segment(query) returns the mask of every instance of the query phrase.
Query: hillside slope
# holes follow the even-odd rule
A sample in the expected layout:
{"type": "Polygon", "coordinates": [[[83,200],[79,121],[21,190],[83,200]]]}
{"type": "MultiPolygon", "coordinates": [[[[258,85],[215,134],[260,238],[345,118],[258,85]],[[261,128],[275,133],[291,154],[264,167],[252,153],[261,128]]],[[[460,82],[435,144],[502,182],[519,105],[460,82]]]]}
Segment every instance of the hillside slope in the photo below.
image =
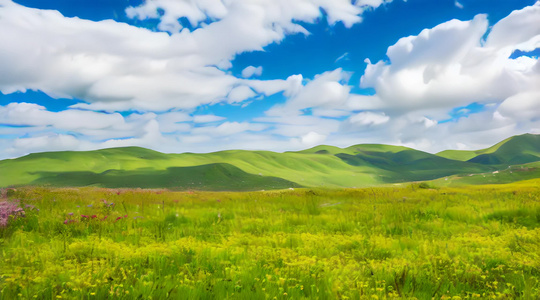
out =
{"type": "Polygon", "coordinates": [[[452,150],[448,150],[437,153],[438,156],[455,160],[466,161],[488,165],[515,164],[521,164],[540,161],[540,135],[528,134],[523,134],[525,135],[514,136],[504,140],[491,147],[474,151],[452,150]]]}
{"type": "MultiPolygon", "coordinates": [[[[37,153],[14,159],[0,161],[0,187],[28,185],[77,186],[93,185],[107,187],[161,187],[185,189],[240,190],[298,187],[361,187],[402,182],[430,180],[452,175],[487,173],[501,169],[504,164],[520,164],[540,160],[540,135],[524,135],[511,138],[487,149],[476,151],[474,157],[465,161],[461,159],[455,160],[405,147],[373,144],[355,145],[343,149],[331,146],[320,146],[297,152],[278,153],[267,151],[253,151],[235,150],[201,154],[188,153],[178,154],[165,154],[151,150],[135,147],[116,148],[82,152],[72,151],[37,153]]],[[[455,150],[451,156],[466,157],[455,150]]]]}
{"type": "Polygon", "coordinates": [[[183,167],[172,167],[165,170],[110,170],[100,173],[86,171],[70,172],[42,172],[39,179],[31,183],[35,185],[58,186],[84,186],[93,185],[108,188],[154,188],[189,189],[219,191],[245,191],[267,189],[281,189],[302,187],[298,184],[279,178],[249,174],[229,164],[210,164],[201,166],[183,167]]]}

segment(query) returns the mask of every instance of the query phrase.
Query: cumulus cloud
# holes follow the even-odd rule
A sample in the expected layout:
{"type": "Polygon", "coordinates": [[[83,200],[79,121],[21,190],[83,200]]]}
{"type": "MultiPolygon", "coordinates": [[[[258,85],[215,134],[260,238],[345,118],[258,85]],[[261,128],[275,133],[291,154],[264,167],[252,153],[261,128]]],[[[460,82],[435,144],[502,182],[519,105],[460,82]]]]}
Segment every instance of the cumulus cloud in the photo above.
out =
{"type": "Polygon", "coordinates": [[[515,49],[531,48],[532,44],[536,45],[540,39],[540,30],[537,23],[540,18],[540,3],[512,14],[495,25],[488,36],[487,41],[483,44],[482,37],[486,34],[488,23],[485,15],[479,15],[470,21],[452,20],[430,29],[425,29],[417,36],[412,36],[401,39],[387,50],[388,62],[380,61],[374,64],[369,62],[361,81],[361,87],[374,87],[377,95],[388,109],[409,110],[431,107],[442,109],[450,109],[457,106],[464,106],[473,102],[484,103],[501,102],[505,99],[521,91],[535,89],[540,85],[538,74],[533,70],[538,60],[530,58],[517,60],[508,58],[515,49]],[[522,30],[516,30],[516,22],[522,30]]]}
{"type": "MultiPolygon", "coordinates": [[[[129,17],[141,19],[160,18],[159,29],[174,33],[156,32],[109,20],[97,22],[75,18],[66,18],[56,11],[32,9],[17,4],[9,0],[0,0],[0,72],[0,91],[6,94],[17,91],[40,90],[53,97],[79,98],[87,102],[75,106],[82,109],[117,111],[133,109],[149,111],[165,111],[171,109],[191,109],[203,104],[213,104],[233,97],[230,102],[242,101],[248,86],[266,95],[265,91],[277,92],[285,90],[288,86],[286,81],[257,81],[251,86],[251,81],[235,77],[224,71],[232,66],[230,62],[238,53],[260,50],[272,43],[281,41],[288,34],[309,34],[298,22],[313,22],[321,17],[320,8],[325,10],[330,24],[341,22],[349,27],[361,21],[360,15],[364,10],[364,6],[379,6],[380,2],[352,4],[349,0],[249,1],[223,1],[219,0],[189,1],[153,0],[145,1],[141,6],[128,8],[126,12],[129,17]],[[178,20],[186,17],[196,30],[183,29],[178,20]],[[243,85],[243,90],[234,90],[243,85]],[[162,10],[164,14],[158,14],[158,9],[162,10]],[[208,20],[214,20],[209,24],[205,24],[208,20]]],[[[263,69],[254,67],[244,70],[244,77],[259,76],[263,69]]]]}
{"type": "MultiPolygon", "coordinates": [[[[129,17],[141,20],[148,19],[159,19],[159,29],[173,33],[180,31],[183,27],[178,19],[187,18],[192,28],[199,28],[221,22],[236,22],[238,14],[244,13],[243,23],[246,25],[239,28],[249,34],[253,34],[263,25],[272,25],[278,35],[284,32],[305,32],[304,28],[292,21],[310,22],[319,17],[321,8],[325,10],[330,24],[341,22],[348,27],[362,20],[360,15],[364,10],[378,7],[383,4],[392,1],[376,0],[358,0],[353,3],[348,0],[299,0],[295,1],[277,0],[251,1],[239,0],[227,1],[217,0],[191,1],[187,0],[149,0],[136,7],[130,7],[125,11],[129,17]],[[158,8],[162,11],[162,15],[158,14],[158,8]],[[250,13],[254,18],[248,18],[250,13]]],[[[228,38],[237,38],[235,34],[230,32],[228,38]]],[[[242,24],[229,24],[238,26],[242,24]]]]}
{"type": "Polygon", "coordinates": [[[494,25],[486,41],[485,45],[487,48],[491,47],[497,49],[506,50],[506,53],[510,54],[515,49],[530,51],[540,47],[540,26],[538,26],[538,21],[540,18],[540,3],[537,2],[535,5],[523,8],[523,9],[514,11],[509,15],[494,25]]]}
{"type": "Polygon", "coordinates": [[[504,100],[498,108],[497,112],[500,116],[513,119],[519,122],[528,121],[540,118],[540,87],[537,91],[525,92],[519,93],[508,98],[504,100]]]}
{"type": "Polygon", "coordinates": [[[342,107],[349,98],[350,94],[350,88],[347,84],[350,74],[339,69],[318,75],[304,86],[300,86],[288,95],[290,97],[284,105],[277,105],[265,113],[268,115],[290,115],[298,114],[299,111],[308,108],[324,108],[329,109],[342,107]]]}
{"type": "MultiPolygon", "coordinates": [[[[375,88],[375,96],[361,96],[348,101],[349,107],[364,110],[360,115],[372,116],[372,112],[384,112],[390,119],[382,125],[386,136],[393,137],[398,143],[420,147],[431,151],[462,147],[464,143],[473,146],[487,146],[507,136],[527,132],[538,127],[540,82],[540,64],[537,57],[524,56],[516,58],[509,58],[515,50],[531,51],[540,47],[540,3],[514,12],[497,23],[488,32],[488,24],[486,15],[477,15],[473,20],[465,21],[452,20],[422,31],[419,35],[402,38],[387,50],[388,61],[369,62],[361,79],[361,88],[375,88]],[[480,113],[464,112],[454,119],[448,113],[457,107],[464,107],[472,103],[478,103],[485,106],[480,113]]],[[[356,115],[347,120],[352,123],[356,115]]]]}

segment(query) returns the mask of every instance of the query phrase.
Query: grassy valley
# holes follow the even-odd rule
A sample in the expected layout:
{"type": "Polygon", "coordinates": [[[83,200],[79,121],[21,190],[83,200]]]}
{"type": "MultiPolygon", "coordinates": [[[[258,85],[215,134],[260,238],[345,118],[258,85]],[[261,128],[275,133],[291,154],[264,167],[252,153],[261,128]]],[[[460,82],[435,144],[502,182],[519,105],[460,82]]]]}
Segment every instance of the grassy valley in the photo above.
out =
{"type": "Polygon", "coordinates": [[[356,145],[345,148],[322,146],[297,152],[227,151],[205,154],[166,154],[134,147],[82,152],[39,153],[0,162],[0,179],[4,186],[15,184],[17,188],[0,189],[0,299],[471,299],[538,299],[540,295],[540,161],[537,149],[538,136],[526,135],[511,138],[468,159],[470,153],[452,152],[463,159],[449,159],[448,154],[436,155],[408,148],[384,145],[356,145]]]}

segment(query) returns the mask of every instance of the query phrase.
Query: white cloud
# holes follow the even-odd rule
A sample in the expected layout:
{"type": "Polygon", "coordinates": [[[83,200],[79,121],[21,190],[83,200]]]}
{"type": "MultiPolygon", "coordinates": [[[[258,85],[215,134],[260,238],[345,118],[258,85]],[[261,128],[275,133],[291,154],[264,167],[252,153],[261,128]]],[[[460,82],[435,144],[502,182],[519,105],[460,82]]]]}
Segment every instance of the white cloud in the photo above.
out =
{"type": "Polygon", "coordinates": [[[0,90],[5,93],[30,89],[43,91],[54,97],[75,97],[93,104],[87,107],[111,110],[126,110],[132,108],[144,110],[165,110],[173,107],[184,108],[191,108],[203,103],[210,103],[226,97],[232,86],[240,83],[237,79],[215,68],[205,66],[220,62],[223,57],[213,57],[207,54],[196,54],[200,46],[191,34],[182,34],[170,36],[112,21],[93,22],[76,18],[66,18],[57,12],[27,8],[4,0],[0,9],[0,39],[6,42],[0,44],[0,90]]]}
{"type": "Polygon", "coordinates": [[[188,132],[191,130],[192,126],[186,122],[191,122],[194,118],[185,112],[170,112],[166,113],[157,115],[156,119],[160,125],[161,132],[165,133],[188,132]]]}
{"type": "MultiPolygon", "coordinates": [[[[487,16],[479,15],[470,21],[453,20],[423,31],[419,35],[402,38],[386,52],[390,61],[369,62],[361,81],[361,87],[374,87],[376,96],[366,96],[348,101],[349,107],[383,112],[391,119],[378,126],[376,134],[385,135],[390,142],[419,148],[423,150],[436,151],[452,148],[463,148],[463,143],[471,149],[487,147],[509,136],[529,132],[540,126],[540,64],[537,57],[508,58],[516,49],[531,51],[539,46],[540,36],[540,2],[533,6],[514,12],[494,25],[484,43],[483,38],[488,29],[487,16]],[[455,108],[469,105],[474,102],[485,105],[481,112],[463,111],[460,118],[439,122],[451,118],[447,113],[455,108]]],[[[354,127],[342,126],[342,130],[353,132],[354,127]]]]}
{"type": "MultiPolygon", "coordinates": [[[[198,28],[211,26],[221,22],[237,21],[236,17],[240,14],[244,15],[245,26],[239,26],[241,34],[251,34],[260,29],[261,25],[272,25],[278,35],[284,32],[305,32],[304,28],[291,21],[311,22],[315,19],[320,17],[320,8],[324,9],[328,15],[328,20],[330,24],[341,22],[348,27],[361,21],[360,14],[366,9],[375,8],[388,1],[376,0],[360,0],[353,4],[348,0],[298,0],[294,1],[280,0],[265,0],[261,1],[245,0],[233,0],[229,1],[215,0],[195,1],[179,0],[149,0],[140,6],[127,8],[126,12],[128,16],[142,20],[148,18],[160,20],[159,29],[177,33],[183,27],[178,20],[184,17],[190,21],[192,27],[198,28]],[[160,17],[157,12],[159,8],[165,13],[160,17]],[[206,24],[209,18],[216,21],[206,24]]],[[[235,39],[236,35],[231,31],[227,38],[235,39]]]]}
{"type": "Polygon", "coordinates": [[[366,112],[362,112],[357,114],[350,117],[349,120],[352,124],[357,124],[369,126],[374,125],[380,125],[386,123],[391,119],[383,113],[366,112]]]}
{"type": "Polygon", "coordinates": [[[261,66],[257,67],[251,66],[247,66],[242,72],[242,77],[245,78],[249,78],[255,76],[261,76],[263,71],[263,67],[261,66]]]}
{"type": "Polygon", "coordinates": [[[489,48],[508,50],[508,56],[514,49],[518,49],[526,51],[531,51],[540,46],[540,26],[538,26],[540,18],[540,2],[537,2],[535,5],[523,8],[524,9],[514,11],[509,15],[494,25],[487,39],[485,46],[489,48]]]}
{"type": "Polygon", "coordinates": [[[238,86],[240,87],[233,88],[230,93],[229,93],[227,98],[229,103],[237,103],[242,102],[247,99],[253,98],[257,95],[252,89],[246,86],[238,86]]]}
{"type": "Polygon", "coordinates": [[[391,2],[393,0],[357,0],[354,5],[361,6],[368,9],[371,8],[376,8],[383,4],[391,2]]]}
{"type": "MultiPolygon", "coordinates": [[[[4,41],[0,46],[0,91],[6,94],[17,91],[40,90],[54,97],[72,97],[84,100],[89,104],[79,104],[74,107],[95,110],[118,111],[132,109],[151,111],[165,111],[171,109],[191,109],[203,104],[212,104],[225,100],[228,95],[237,96],[232,90],[241,86],[251,87],[259,92],[264,91],[278,92],[288,87],[286,81],[259,81],[253,82],[235,77],[223,71],[232,67],[230,62],[238,53],[262,50],[264,46],[281,41],[287,34],[308,33],[298,22],[313,22],[321,17],[320,8],[324,9],[327,13],[329,23],[343,22],[347,27],[361,21],[360,15],[364,9],[360,4],[355,5],[346,0],[300,0],[228,1],[214,0],[194,1],[149,0],[140,6],[126,9],[128,16],[141,19],[160,17],[160,28],[175,33],[154,32],[110,20],[94,22],[77,18],[66,18],[56,11],[26,8],[9,0],[0,0],[0,40],[4,41]],[[197,29],[191,32],[187,30],[178,31],[181,27],[177,20],[185,16],[197,29]],[[158,8],[164,11],[163,17],[157,13],[158,8]],[[210,24],[203,25],[209,19],[216,20],[210,24]]],[[[246,70],[258,76],[262,69],[246,70]]]]}
{"type": "Polygon", "coordinates": [[[463,9],[464,8],[463,4],[462,4],[456,0],[455,2],[455,6],[458,8],[463,9]]]}
{"type": "Polygon", "coordinates": [[[73,110],[69,110],[58,112],[52,112],[48,111],[43,107],[35,104],[23,103],[11,103],[6,106],[0,106],[0,118],[4,124],[38,127],[44,129],[51,127],[65,131],[74,131],[90,135],[95,132],[106,132],[112,129],[122,132],[128,132],[133,130],[134,125],[128,125],[123,117],[119,113],[109,114],[87,111],[73,110]]]}
{"type": "Polygon", "coordinates": [[[301,139],[301,143],[306,146],[313,146],[321,144],[326,138],[326,136],[312,131],[307,134],[302,136],[301,139]]]}
{"type": "Polygon", "coordinates": [[[59,151],[67,149],[78,149],[81,145],[81,141],[75,137],[70,135],[52,134],[52,135],[18,139],[13,142],[12,148],[7,151],[9,153],[14,153],[19,154],[18,150],[23,148],[24,154],[28,153],[50,151],[59,151]]]}
{"type": "Polygon", "coordinates": [[[291,98],[283,105],[277,105],[265,113],[272,116],[298,114],[298,111],[308,108],[313,108],[317,107],[331,109],[331,108],[342,107],[349,98],[350,87],[344,82],[348,80],[350,74],[341,70],[343,69],[336,69],[336,70],[317,75],[313,80],[308,82],[305,86],[296,89],[288,95],[291,98]]]}
{"type": "Polygon", "coordinates": [[[260,124],[256,124],[245,122],[240,123],[238,122],[225,122],[216,126],[208,126],[195,128],[190,132],[196,135],[223,136],[228,136],[248,131],[261,131],[267,128],[267,125],[260,124]]]}
{"type": "Polygon", "coordinates": [[[351,112],[346,110],[340,109],[322,109],[316,108],[312,110],[312,114],[315,116],[323,117],[338,118],[348,116],[352,113],[351,112]]]}
{"type": "Polygon", "coordinates": [[[471,21],[463,21],[453,20],[423,31],[417,36],[412,36],[400,39],[396,44],[388,48],[387,55],[391,62],[380,62],[373,64],[369,62],[361,82],[361,87],[373,87],[387,110],[409,111],[429,107],[447,110],[459,106],[465,106],[473,102],[486,103],[500,103],[505,99],[521,91],[534,89],[540,85],[539,77],[533,71],[538,59],[526,58],[515,60],[509,58],[513,50],[540,39],[540,30],[537,25],[537,21],[540,17],[540,3],[512,14],[495,25],[489,34],[484,46],[481,42],[488,25],[486,16],[478,15],[471,21]],[[517,23],[522,30],[510,30],[519,18],[517,23]],[[506,43],[513,40],[514,44],[506,43]]]}
{"type": "Polygon", "coordinates": [[[350,60],[349,59],[349,54],[350,53],[346,52],[344,54],[338,57],[335,61],[335,63],[342,61],[350,60]]]}
{"type": "Polygon", "coordinates": [[[506,99],[498,108],[497,112],[503,117],[511,118],[520,122],[527,122],[536,119],[540,118],[540,86],[537,91],[519,93],[506,99]]]}

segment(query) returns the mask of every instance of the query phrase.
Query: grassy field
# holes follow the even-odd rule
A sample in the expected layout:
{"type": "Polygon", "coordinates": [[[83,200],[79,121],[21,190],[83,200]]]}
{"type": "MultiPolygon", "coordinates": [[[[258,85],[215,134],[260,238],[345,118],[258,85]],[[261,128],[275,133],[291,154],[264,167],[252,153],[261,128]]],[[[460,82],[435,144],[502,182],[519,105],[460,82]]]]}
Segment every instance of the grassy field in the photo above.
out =
{"type": "Polygon", "coordinates": [[[163,190],[62,189],[29,188],[7,191],[8,199],[25,210],[25,217],[11,218],[9,226],[0,228],[0,299],[223,299],[457,299],[480,298],[509,299],[540,299],[540,179],[513,184],[433,189],[423,183],[400,187],[330,190],[299,189],[264,192],[171,192],[163,190]]]}

